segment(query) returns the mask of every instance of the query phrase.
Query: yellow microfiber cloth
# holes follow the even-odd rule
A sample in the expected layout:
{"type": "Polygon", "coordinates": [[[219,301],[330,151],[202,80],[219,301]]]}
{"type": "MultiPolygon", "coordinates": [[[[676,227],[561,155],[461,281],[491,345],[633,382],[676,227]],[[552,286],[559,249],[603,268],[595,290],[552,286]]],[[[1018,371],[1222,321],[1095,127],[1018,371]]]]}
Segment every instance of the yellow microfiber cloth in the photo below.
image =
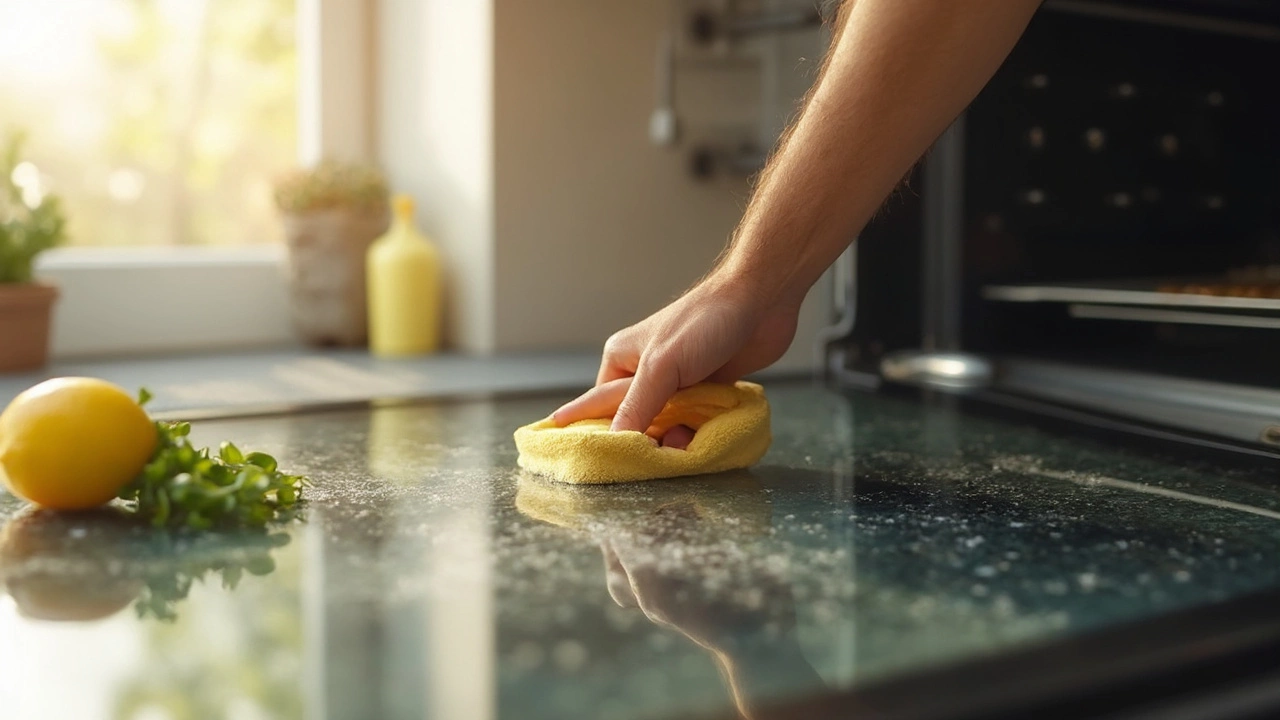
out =
{"type": "Polygon", "coordinates": [[[610,419],[583,420],[560,429],[550,417],[515,430],[515,440],[519,453],[519,467],[566,483],[595,484],[627,482],[713,473],[749,467],[761,459],[772,441],[769,408],[762,386],[746,381],[731,385],[704,383],[676,392],[646,433],[610,431],[610,419]],[[659,437],[680,424],[695,429],[695,435],[686,449],[659,447],[650,435],[659,437]]]}

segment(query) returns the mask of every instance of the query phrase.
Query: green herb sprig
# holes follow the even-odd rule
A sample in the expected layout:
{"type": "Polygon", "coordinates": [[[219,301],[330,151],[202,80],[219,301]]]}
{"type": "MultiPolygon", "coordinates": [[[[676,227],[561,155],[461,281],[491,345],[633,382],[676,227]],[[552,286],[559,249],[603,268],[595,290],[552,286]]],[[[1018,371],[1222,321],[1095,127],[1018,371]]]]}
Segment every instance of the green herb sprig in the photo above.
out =
{"type": "MultiPolygon", "coordinates": [[[[185,422],[157,422],[158,444],[155,453],[139,475],[121,490],[119,497],[127,502],[129,511],[157,527],[182,527],[200,530],[222,527],[262,527],[273,521],[288,519],[299,508],[304,488],[310,482],[305,476],[280,473],[275,458],[262,452],[244,453],[231,442],[223,442],[215,456],[209,449],[197,449],[189,442],[190,424],[185,422]]],[[[139,394],[139,404],[144,405],[152,396],[144,388],[139,394]]]]}

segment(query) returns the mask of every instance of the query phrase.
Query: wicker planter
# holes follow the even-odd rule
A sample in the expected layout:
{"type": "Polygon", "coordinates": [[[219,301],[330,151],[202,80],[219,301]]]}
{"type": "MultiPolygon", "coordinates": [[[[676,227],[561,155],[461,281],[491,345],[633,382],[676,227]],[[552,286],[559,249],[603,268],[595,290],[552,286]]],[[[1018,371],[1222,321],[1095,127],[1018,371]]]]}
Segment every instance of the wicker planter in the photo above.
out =
{"type": "Polygon", "coordinates": [[[47,363],[53,307],[58,295],[58,289],[51,285],[36,283],[21,283],[17,284],[0,284],[0,339],[0,372],[15,372],[39,369],[47,363]]]}
{"type": "Polygon", "coordinates": [[[387,211],[367,212],[337,209],[284,215],[284,226],[289,253],[288,280],[292,318],[295,329],[306,342],[323,346],[359,346],[367,343],[367,310],[365,258],[369,245],[388,229],[389,219],[387,211]]]}

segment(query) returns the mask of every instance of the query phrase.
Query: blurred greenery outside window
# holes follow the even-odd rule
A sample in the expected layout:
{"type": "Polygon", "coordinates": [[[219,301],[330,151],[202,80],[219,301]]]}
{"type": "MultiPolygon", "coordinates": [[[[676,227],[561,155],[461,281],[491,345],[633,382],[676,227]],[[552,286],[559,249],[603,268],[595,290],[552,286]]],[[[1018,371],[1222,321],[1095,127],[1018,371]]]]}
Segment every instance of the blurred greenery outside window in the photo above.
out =
{"type": "Polygon", "coordinates": [[[297,69],[295,0],[0,0],[0,134],[17,128],[28,131],[27,164],[19,167],[22,183],[34,192],[54,192],[62,197],[69,217],[70,246],[189,246],[262,244],[278,241],[281,235],[271,198],[272,179],[297,162],[297,69]]]}

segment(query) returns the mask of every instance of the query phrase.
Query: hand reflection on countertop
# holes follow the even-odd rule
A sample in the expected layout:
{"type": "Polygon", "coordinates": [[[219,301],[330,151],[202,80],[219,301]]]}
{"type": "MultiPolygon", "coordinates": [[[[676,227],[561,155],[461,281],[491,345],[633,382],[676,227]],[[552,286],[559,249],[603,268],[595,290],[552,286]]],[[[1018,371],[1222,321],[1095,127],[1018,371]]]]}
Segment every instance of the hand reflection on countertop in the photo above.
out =
{"type": "Polygon", "coordinates": [[[0,532],[0,587],[12,597],[20,613],[27,619],[53,621],[91,621],[109,617],[133,603],[138,617],[171,621],[177,617],[176,606],[186,598],[194,582],[220,578],[222,586],[232,590],[244,574],[265,575],[276,569],[271,552],[289,542],[289,536],[281,532],[248,531],[240,533],[189,534],[141,526],[121,511],[110,507],[84,513],[62,513],[31,508],[10,517],[0,532]]]}
{"type": "Polygon", "coordinates": [[[559,484],[525,474],[519,480],[515,506],[528,517],[587,534],[598,542],[604,559],[606,586],[611,597],[620,607],[638,609],[651,623],[678,632],[710,653],[716,662],[738,712],[746,719],[767,717],[763,701],[798,691],[810,693],[824,686],[820,677],[805,657],[796,638],[796,605],[784,570],[770,568],[764,548],[770,533],[772,508],[767,494],[750,472],[740,471],[713,476],[658,481],[622,486],[579,486],[559,484]]]}

